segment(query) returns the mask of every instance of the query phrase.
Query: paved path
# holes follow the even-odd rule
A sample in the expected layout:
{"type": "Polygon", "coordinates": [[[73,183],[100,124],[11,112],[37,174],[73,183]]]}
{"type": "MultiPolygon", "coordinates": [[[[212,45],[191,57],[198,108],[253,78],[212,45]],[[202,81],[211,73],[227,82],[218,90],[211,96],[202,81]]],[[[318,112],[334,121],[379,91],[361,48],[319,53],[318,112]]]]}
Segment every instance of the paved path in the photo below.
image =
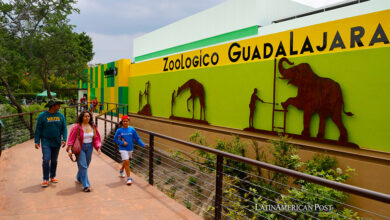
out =
{"type": "Polygon", "coordinates": [[[31,140],[4,151],[0,159],[0,219],[108,219],[156,219],[160,220],[167,219],[171,220],[182,219],[202,219],[183,206],[148,184],[145,180],[140,177],[133,175],[133,186],[127,186],[124,179],[118,177],[118,170],[121,166],[103,154],[99,155],[94,151],[89,171],[89,177],[93,192],[87,193],[81,191],[81,185],[74,182],[77,169],[77,165],[69,160],[64,148],[60,151],[57,175],[60,182],[56,184],[51,184],[46,188],[41,188],[42,175],[41,160],[41,150],[36,150],[33,146],[33,141],[31,140]]]}

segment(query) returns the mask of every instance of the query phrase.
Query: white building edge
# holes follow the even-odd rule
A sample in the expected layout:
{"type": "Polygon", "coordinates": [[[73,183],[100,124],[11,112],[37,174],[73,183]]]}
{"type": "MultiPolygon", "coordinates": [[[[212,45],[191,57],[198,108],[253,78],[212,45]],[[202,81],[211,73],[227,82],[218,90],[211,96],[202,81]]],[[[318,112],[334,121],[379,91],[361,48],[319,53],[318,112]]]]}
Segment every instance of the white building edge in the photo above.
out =
{"type": "MultiPolygon", "coordinates": [[[[232,40],[238,40],[271,34],[317,24],[341,19],[375,12],[390,9],[390,0],[345,0],[335,5],[331,5],[321,8],[315,8],[290,0],[229,0],[218,5],[163,27],[139,37],[134,40],[133,55],[135,58],[135,62],[139,62],[176,53],[181,53],[187,50],[178,48],[182,45],[187,45],[202,40],[252,27],[257,29],[257,34],[245,37],[237,38],[232,40]],[[309,14],[316,11],[323,11],[319,13],[309,14]],[[279,21],[287,18],[293,18],[283,21],[279,21]],[[176,47],[176,50],[168,50],[176,47]]],[[[216,43],[204,47],[230,42],[227,41],[216,43]]],[[[203,47],[198,47],[189,50],[199,49],[203,47]]]]}

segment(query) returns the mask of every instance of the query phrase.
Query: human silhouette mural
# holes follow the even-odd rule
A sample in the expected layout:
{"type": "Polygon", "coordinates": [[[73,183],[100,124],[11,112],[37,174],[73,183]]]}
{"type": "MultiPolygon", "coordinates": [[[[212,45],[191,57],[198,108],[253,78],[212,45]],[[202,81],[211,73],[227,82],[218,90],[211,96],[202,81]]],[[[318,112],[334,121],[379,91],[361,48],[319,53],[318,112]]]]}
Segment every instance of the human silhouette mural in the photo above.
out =
{"type": "MultiPolygon", "coordinates": [[[[250,112],[249,121],[249,127],[243,130],[254,131],[263,131],[265,130],[260,130],[255,128],[254,125],[254,119],[256,107],[256,102],[259,101],[264,104],[274,104],[272,103],[263,101],[262,99],[258,97],[257,92],[258,94],[258,89],[256,88],[254,88],[254,90],[251,96],[249,107],[250,112]]],[[[266,130],[265,132],[267,132],[266,130]]]]}
{"type": "Polygon", "coordinates": [[[255,88],[253,93],[252,93],[250,102],[249,106],[250,110],[249,125],[249,128],[254,128],[253,123],[254,119],[254,115],[256,107],[256,101],[259,101],[263,103],[265,102],[257,96],[257,92],[258,92],[257,88],[255,88]]]}
{"type": "Polygon", "coordinates": [[[151,110],[150,101],[149,103],[150,87],[150,81],[147,81],[145,84],[145,88],[144,92],[140,91],[139,92],[139,109],[138,114],[150,116],[152,115],[151,110]],[[141,108],[143,100],[144,99],[146,99],[146,105],[141,108]]]}
{"type": "Polygon", "coordinates": [[[295,66],[288,68],[283,68],[283,63],[285,62],[290,65],[294,65],[294,63],[289,61],[287,58],[281,58],[278,64],[278,69],[282,76],[280,79],[289,80],[288,84],[291,84],[298,87],[298,92],[296,97],[288,98],[286,101],[282,103],[282,106],[287,112],[288,106],[293,105],[298,109],[303,111],[303,122],[304,128],[301,134],[302,137],[306,138],[310,138],[310,124],[312,116],[316,111],[320,119],[317,137],[318,140],[323,140],[325,135],[325,126],[326,120],[329,116],[339,129],[339,136],[338,143],[348,143],[348,136],[347,131],[342,121],[342,112],[348,116],[353,116],[352,112],[346,112],[344,108],[344,103],[340,85],[332,79],[321,77],[315,74],[308,63],[301,63],[295,66]]]}
{"type": "Polygon", "coordinates": [[[175,97],[175,91],[175,89],[172,94],[171,105],[171,114],[170,118],[172,119],[181,120],[198,123],[208,124],[208,123],[205,118],[205,93],[203,85],[196,80],[194,79],[190,79],[185,83],[177,89],[177,92],[175,97]],[[175,98],[179,96],[183,91],[187,90],[188,88],[190,91],[190,97],[188,98],[186,103],[188,112],[191,112],[190,108],[189,107],[189,101],[193,100],[192,101],[192,118],[193,119],[174,116],[173,111],[175,102],[175,98]],[[194,110],[195,105],[195,101],[196,97],[199,101],[200,107],[200,119],[195,119],[195,114],[194,110]]]}

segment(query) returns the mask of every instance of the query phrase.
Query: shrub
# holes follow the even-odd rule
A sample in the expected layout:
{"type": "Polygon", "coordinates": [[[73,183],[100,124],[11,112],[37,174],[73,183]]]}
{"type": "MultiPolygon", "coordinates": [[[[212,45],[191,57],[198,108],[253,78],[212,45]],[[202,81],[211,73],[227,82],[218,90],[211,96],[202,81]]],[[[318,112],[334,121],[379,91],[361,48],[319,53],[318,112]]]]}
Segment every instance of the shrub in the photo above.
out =
{"type": "Polygon", "coordinates": [[[192,186],[194,186],[197,182],[197,178],[196,178],[192,176],[190,176],[188,180],[188,184],[192,186]]]}
{"type": "MultiPolygon", "coordinates": [[[[258,168],[255,169],[247,164],[225,158],[224,163],[224,173],[229,174],[224,177],[224,186],[223,196],[228,200],[224,200],[224,214],[233,219],[259,218],[276,219],[292,218],[293,219],[307,219],[309,215],[322,219],[339,219],[342,215],[352,219],[359,219],[357,213],[342,206],[341,203],[346,203],[349,198],[345,193],[319,185],[271,171],[263,172],[258,168]],[[282,213],[261,211],[257,207],[267,205],[276,205],[278,204],[292,204],[296,205],[309,204],[332,205],[334,209],[327,212],[309,212],[305,213],[295,212],[286,212],[282,213]],[[258,175],[250,175],[254,173],[258,175]]],[[[267,161],[265,152],[260,150],[256,142],[252,141],[253,147],[255,151],[257,160],[265,161],[272,164],[286,168],[303,172],[312,175],[339,182],[345,182],[356,171],[348,167],[345,171],[338,167],[336,158],[319,154],[315,155],[312,159],[305,162],[298,156],[298,147],[290,143],[287,137],[280,136],[280,140],[270,141],[272,145],[268,147],[268,152],[272,157],[267,161]]],[[[247,144],[240,142],[239,137],[233,136],[233,142],[228,142],[219,140],[214,148],[238,155],[245,156],[245,148],[247,144]]],[[[215,166],[216,156],[205,151],[197,150],[192,152],[202,159],[196,159],[196,164],[203,164],[198,168],[203,172],[202,167],[210,168],[208,172],[215,172],[215,166]]],[[[197,132],[190,136],[191,141],[199,144],[206,143],[206,139],[197,132]]],[[[210,207],[209,210],[214,210],[214,207],[210,207]]],[[[192,181],[189,181],[190,186],[192,181]]]]}
{"type": "Polygon", "coordinates": [[[175,182],[175,178],[171,176],[171,177],[168,178],[165,182],[165,184],[169,184],[173,182],[174,180],[175,182]]]}

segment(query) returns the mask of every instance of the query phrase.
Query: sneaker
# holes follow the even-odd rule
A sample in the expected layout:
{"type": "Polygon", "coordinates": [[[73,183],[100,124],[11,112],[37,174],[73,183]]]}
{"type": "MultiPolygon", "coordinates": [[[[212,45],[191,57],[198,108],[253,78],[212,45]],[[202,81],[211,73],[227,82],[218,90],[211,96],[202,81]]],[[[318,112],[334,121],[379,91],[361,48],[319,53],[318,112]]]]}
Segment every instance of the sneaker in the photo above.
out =
{"type": "Polygon", "coordinates": [[[119,174],[121,178],[125,178],[126,176],[123,170],[121,170],[120,169],[119,174]]]}
{"type": "Polygon", "coordinates": [[[75,179],[75,183],[80,184],[82,183],[78,180],[76,179],[75,179]]]}
{"type": "Polygon", "coordinates": [[[58,183],[59,182],[58,179],[54,178],[52,178],[49,180],[53,183],[58,183]]]}
{"type": "Polygon", "coordinates": [[[41,187],[45,188],[46,187],[48,186],[48,180],[44,180],[41,185],[41,187]]]}
{"type": "Polygon", "coordinates": [[[132,178],[128,178],[127,181],[128,182],[125,184],[130,185],[132,184],[132,178]]]}

